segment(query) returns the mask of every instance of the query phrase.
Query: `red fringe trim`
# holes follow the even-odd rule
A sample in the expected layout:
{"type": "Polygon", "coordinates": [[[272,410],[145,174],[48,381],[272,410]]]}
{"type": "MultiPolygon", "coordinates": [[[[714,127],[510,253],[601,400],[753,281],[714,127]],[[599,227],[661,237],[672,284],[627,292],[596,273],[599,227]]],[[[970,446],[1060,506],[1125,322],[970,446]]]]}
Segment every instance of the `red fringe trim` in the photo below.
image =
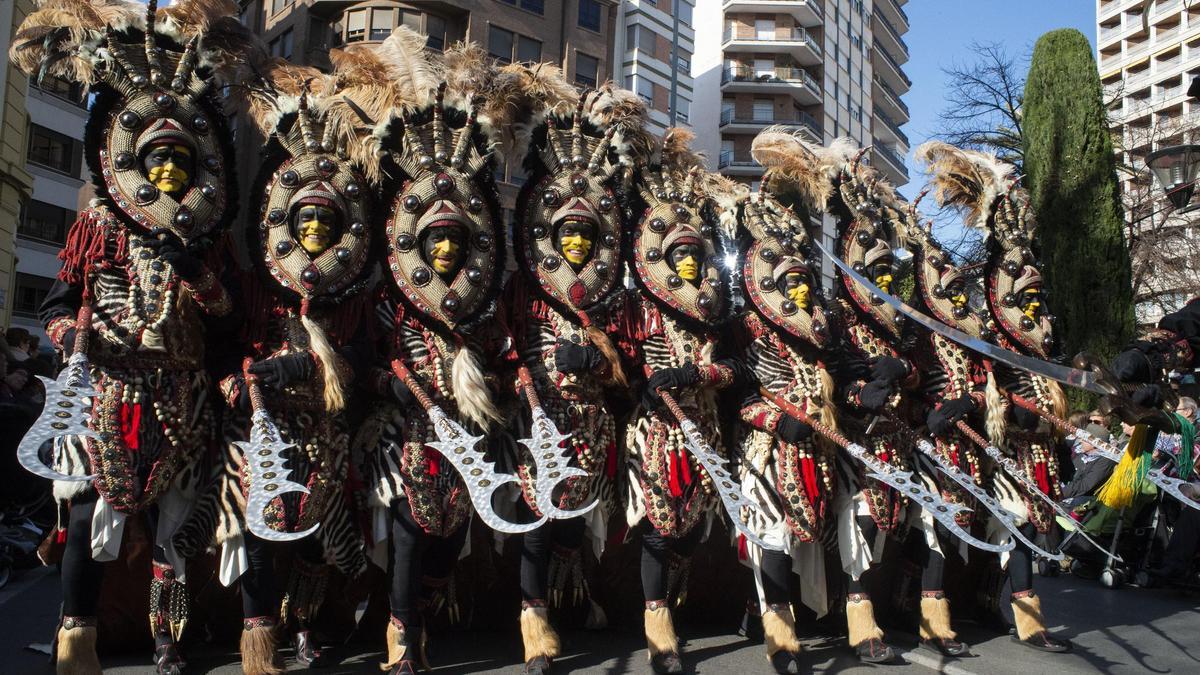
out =
{"type": "Polygon", "coordinates": [[[108,217],[106,209],[88,208],[80,213],[69,231],[64,247],[58,256],[63,264],[56,278],[72,286],[83,285],[91,266],[124,266],[128,261],[128,231],[108,217]]]}

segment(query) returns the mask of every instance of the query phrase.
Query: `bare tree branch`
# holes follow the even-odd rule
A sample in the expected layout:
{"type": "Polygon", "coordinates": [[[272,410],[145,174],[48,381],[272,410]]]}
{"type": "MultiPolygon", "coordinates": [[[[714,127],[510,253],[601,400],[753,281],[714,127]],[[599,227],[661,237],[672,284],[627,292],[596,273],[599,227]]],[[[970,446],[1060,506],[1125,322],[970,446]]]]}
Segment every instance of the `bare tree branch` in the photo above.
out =
{"type": "Polygon", "coordinates": [[[1016,60],[1000,43],[972,43],[970,48],[975,56],[975,62],[957,65],[942,69],[950,84],[947,105],[939,114],[941,130],[937,137],[954,145],[993,152],[1001,159],[1015,165],[1020,172],[1023,162],[1021,108],[1025,82],[1016,60]]]}

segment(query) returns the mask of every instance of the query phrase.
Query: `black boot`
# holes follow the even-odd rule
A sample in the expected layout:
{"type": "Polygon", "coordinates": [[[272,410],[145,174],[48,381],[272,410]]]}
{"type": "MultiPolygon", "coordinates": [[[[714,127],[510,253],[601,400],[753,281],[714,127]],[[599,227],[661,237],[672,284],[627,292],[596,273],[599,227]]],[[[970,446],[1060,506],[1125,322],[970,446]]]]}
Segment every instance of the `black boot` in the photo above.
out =
{"type": "Polygon", "coordinates": [[[895,654],[893,649],[881,639],[877,638],[869,638],[855,647],[855,653],[861,662],[875,664],[882,664],[892,662],[895,658],[895,654]]]}
{"type": "Polygon", "coordinates": [[[526,662],[523,671],[524,675],[549,675],[552,671],[552,662],[547,656],[538,656],[526,662]]]}
{"type": "Polygon", "coordinates": [[[326,664],[326,653],[313,637],[310,631],[303,630],[296,633],[292,640],[297,663],[307,668],[320,668],[326,664]]]}
{"type": "Polygon", "coordinates": [[[1035,633],[1023,640],[1014,635],[1012,639],[1020,644],[1039,651],[1054,653],[1063,653],[1071,651],[1072,645],[1071,641],[1055,638],[1046,631],[1042,630],[1035,633]]]}
{"type": "Polygon", "coordinates": [[[684,671],[683,663],[678,653],[668,652],[653,655],[651,658],[651,665],[653,672],[659,675],[682,675],[684,671]]]}
{"type": "Polygon", "coordinates": [[[788,675],[798,675],[801,671],[801,665],[799,659],[799,654],[784,650],[780,650],[771,656],[771,663],[773,668],[776,673],[788,675]]]}
{"type": "Polygon", "coordinates": [[[168,639],[168,640],[157,645],[155,649],[154,657],[157,675],[182,675],[185,671],[187,665],[180,654],[178,649],[174,642],[168,639]]]}

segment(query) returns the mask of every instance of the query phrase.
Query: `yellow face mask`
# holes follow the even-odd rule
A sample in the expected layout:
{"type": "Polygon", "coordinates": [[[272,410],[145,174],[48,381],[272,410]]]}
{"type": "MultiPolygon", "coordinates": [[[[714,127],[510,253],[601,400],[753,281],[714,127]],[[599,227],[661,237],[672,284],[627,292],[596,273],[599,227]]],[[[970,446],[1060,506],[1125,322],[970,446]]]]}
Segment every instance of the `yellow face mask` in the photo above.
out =
{"type": "Polygon", "coordinates": [[[878,288],[886,293],[890,293],[890,285],[893,281],[893,277],[890,273],[876,276],[875,280],[875,284],[878,288]]]}
{"type": "Polygon", "coordinates": [[[968,302],[968,297],[966,294],[964,289],[957,289],[957,292],[949,298],[956,308],[961,308],[966,306],[968,302]]]}
{"type": "MultiPolygon", "coordinates": [[[[191,178],[187,169],[182,163],[178,157],[190,158],[192,152],[186,146],[178,145],[166,146],[171,149],[170,157],[158,164],[152,157],[147,175],[148,181],[163,193],[173,193],[185,188],[191,178]]],[[[156,153],[152,150],[151,155],[156,153]]]]}
{"type": "Polygon", "coordinates": [[[593,243],[581,233],[574,233],[560,238],[560,250],[569,263],[573,265],[581,265],[588,259],[593,243]]]}
{"type": "Polygon", "coordinates": [[[809,296],[812,291],[809,287],[808,283],[800,282],[798,286],[793,286],[787,289],[787,299],[793,301],[801,310],[809,310],[809,296]]]}
{"type": "Polygon", "coordinates": [[[694,257],[689,255],[676,263],[676,271],[679,277],[686,281],[693,281],[697,279],[699,274],[699,267],[694,257]]]}
{"type": "Polygon", "coordinates": [[[302,207],[299,216],[300,221],[297,230],[302,248],[310,254],[319,254],[328,248],[331,243],[334,214],[332,210],[325,207],[309,205],[302,207]]]}
{"type": "Polygon", "coordinates": [[[432,265],[435,271],[441,274],[447,274],[453,270],[457,262],[459,246],[456,242],[451,239],[447,238],[435,243],[432,248],[432,265]]]}

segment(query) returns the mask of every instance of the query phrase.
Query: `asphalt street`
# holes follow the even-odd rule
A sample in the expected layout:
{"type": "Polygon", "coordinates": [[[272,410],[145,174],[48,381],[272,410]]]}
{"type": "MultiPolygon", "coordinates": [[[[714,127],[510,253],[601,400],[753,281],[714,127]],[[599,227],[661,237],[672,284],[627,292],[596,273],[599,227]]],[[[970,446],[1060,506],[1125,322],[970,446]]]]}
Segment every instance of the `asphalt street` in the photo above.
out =
{"type": "MultiPolygon", "coordinates": [[[[1051,628],[1076,643],[1073,654],[1047,656],[1016,644],[1007,636],[995,636],[968,625],[960,627],[960,637],[970,643],[975,657],[944,661],[933,653],[917,647],[914,636],[889,633],[889,638],[902,654],[902,664],[861,667],[851,656],[842,637],[823,636],[805,638],[806,662],[813,672],[880,673],[1018,674],[1129,673],[1200,673],[1200,648],[1195,628],[1200,618],[1200,597],[1171,590],[1104,589],[1096,582],[1067,577],[1037,580],[1051,628]]],[[[41,568],[22,572],[0,593],[0,672],[37,674],[54,672],[42,650],[50,638],[57,617],[58,577],[52,569],[41,568]]],[[[648,672],[644,644],[637,626],[594,632],[570,632],[563,634],[564,652],[555,671],[601,675],[648,672]]],[[[763,648],[736,635],[718,632],[711,626],[679,625],[687,660],[696,673],[770,673],[763,648]]],[[[520,673],[519,637],[498,632],[456,633],[434,656],[434,673],[520,673]]],[[[190,673],[241,673],[233,646],[218,648],[201,644],[189,647],[190,673]]],[[[381,654],[361,644],[341,647],[337,663],[321,671],[327,673],[377,673],[381,654]]],[[[147,654],[104,658],[107,673],[126,675],[154,673],[147,654]]]]}

